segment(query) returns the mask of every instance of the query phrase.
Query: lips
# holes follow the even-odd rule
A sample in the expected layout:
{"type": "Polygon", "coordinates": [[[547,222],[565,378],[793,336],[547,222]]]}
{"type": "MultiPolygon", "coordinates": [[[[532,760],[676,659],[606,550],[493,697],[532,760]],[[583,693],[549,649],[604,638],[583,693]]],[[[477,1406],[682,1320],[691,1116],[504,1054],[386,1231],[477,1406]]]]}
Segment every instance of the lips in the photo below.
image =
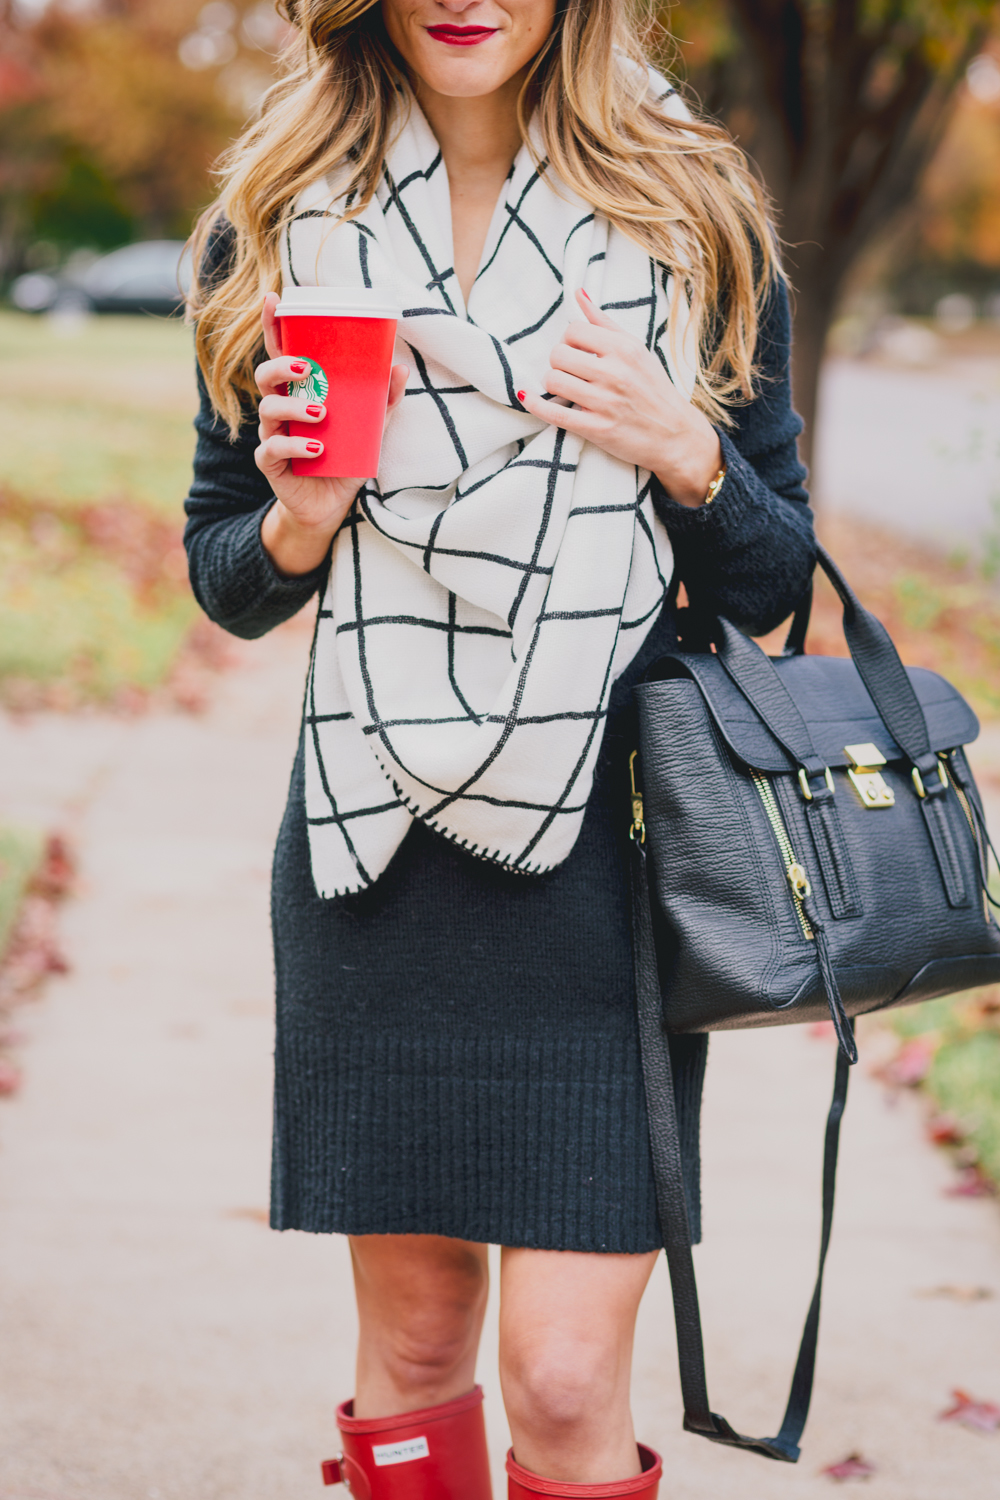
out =
{"type": "Polygon", "coordinates": [[[498,28],[475,27],[477,26],[461,27],[449,25],[439,25],[426,28],[428,35],[439,41],[451,46],[476,46],[494,35],[498,28]]]}

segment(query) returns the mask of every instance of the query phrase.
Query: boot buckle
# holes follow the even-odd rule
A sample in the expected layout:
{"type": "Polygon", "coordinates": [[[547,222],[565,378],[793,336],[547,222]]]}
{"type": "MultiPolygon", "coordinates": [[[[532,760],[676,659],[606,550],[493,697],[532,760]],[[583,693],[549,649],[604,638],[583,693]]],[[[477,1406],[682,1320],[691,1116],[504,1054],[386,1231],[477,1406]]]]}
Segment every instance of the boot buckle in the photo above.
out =
{"type": "Polygon", "coordinates": [[[322,1476],[324,1485],[331,1486],[343,1482],[343,1477],[341,1466],[344,1454],[340,1453],[335,1458],[323,1461],[321,1465],[322,1476]]]}

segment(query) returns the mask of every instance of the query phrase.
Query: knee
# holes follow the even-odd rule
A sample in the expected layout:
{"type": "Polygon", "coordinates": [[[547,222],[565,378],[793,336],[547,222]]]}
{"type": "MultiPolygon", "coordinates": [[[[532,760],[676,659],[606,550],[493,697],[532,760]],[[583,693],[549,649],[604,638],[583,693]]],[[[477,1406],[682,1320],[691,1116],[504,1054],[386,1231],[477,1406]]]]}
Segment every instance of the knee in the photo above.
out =
{"type": "Polygon", "coordinates": [[[470,1314],[459,1316],[454,1308],[441,1315],[435,1315],[435,1309],[413,1309],[412,1314],[399,1320],[394,1326],[384,1329],[380,1340],[382,1361],[392,1383],[402,1390],[435,1389],[459,1367],[475,1347],[478,1335],[478,1319],[470,1314]]]}
{"type": "Polygon", "coordinates": [[[475,1356],[488,1291],[485,1276],[469,1275],[456,1277],[447,1284],[419,1290],[410,1298],[395,1301],[382,1320],[379,1339],[383,1364],[394,1385],[401,1389],[436,1391],[462,1364],[475,1356]]]}
{"type": "Polygon", "coordinates": [[[540,1346],[529,1343],[506,1353],[503,1363],[504,1400],[512,1425],[539,1438],[556,1439],[561,1435],[571,1436],[574,1431],[593,1424],[596,1412],[603,1411],[614,1398],[616,1385],[613,1356],[610,1360],[605,1351],[594,1345],[569,1338],[540,1346]]]}

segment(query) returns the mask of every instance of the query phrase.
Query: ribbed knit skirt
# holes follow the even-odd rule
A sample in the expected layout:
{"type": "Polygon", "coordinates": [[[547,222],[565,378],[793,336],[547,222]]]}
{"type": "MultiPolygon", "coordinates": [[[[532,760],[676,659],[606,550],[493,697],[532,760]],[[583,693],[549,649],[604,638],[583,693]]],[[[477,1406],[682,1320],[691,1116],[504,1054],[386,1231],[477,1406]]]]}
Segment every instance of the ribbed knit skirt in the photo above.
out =
{"type": "MultiPolygon", "coordinates": [[[[364,893],[327,901],[316,896],[310,870],[299,747],[274,862],[273,917],[277,988],[277,1026],[272,1218],[274,1228],[341,1233],[431,1233],[490,1243],[596,1252],[643,1252],[663,1245],[654,1194],[634,1004],[627,883],[627,756],[634,737],[625,681],[615,693],[597,778],[579,840],[564,865],[543,876],[517,876],[472,856],[416,822],[385,873],[364,893]]],[[[695,1238],[699,1237],[698,1124],[706,1050],[704,1037],[672,1040],[687,1194],[695,1238]]]]}

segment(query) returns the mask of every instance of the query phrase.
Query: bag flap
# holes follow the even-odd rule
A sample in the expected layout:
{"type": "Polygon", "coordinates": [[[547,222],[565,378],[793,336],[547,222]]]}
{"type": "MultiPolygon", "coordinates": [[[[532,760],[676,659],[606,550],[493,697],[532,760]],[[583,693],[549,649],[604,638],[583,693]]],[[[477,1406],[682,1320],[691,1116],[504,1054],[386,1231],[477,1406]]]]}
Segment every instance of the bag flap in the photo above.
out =
{"type": "MultiPolygon", "coordinates": [[[[874,743],[888,761],[903,759],[901,750],[884,725],[852,660],[806,655],[770,659],[809,728],[816,751],[829,767],[847,767],[846,745],[874,743]]],[[[796,766],[713,654],[676,653],[659,658],[647,671],[646,682],[689,676],[697,683],[722,736],[740,761],[770,773],[794,772],[796,766]]],[[[968,744],[979,735],[979,720],[960,694],[945,678],[927,669],[912,667],[906,669],[925,715],[932,749],[937,752],[968,744]]]]}

